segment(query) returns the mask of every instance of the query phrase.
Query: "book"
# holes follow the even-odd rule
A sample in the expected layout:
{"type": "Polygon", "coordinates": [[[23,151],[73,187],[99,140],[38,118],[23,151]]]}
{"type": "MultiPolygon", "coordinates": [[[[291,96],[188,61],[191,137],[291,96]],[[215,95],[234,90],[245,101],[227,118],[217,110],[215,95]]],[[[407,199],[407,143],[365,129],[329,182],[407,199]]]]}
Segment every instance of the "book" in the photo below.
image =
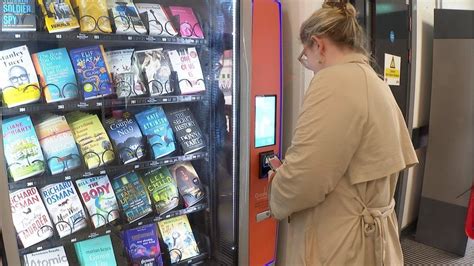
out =
{"type": "Polygon", "coordinates": [[[92,46],[74,49],[70,51],[70,56],[76,73],[78,78],[81,89],[83,92],[85,100],[107,96],[112,94],[112,80],[107,62],[105,59],[105,53],[102,45],[95,45],[97,46],[92,46]]]}
{"type": "Polygon", "coordinates": [[[111,239],[109,235],[102,236],[75,243],[74,247],[79,263],[82,266],[98,265],[103,266],[116,266],[117,264],[115,256],[111,239]]]}
{"type": "Polygon", "coordinates": [[[150,3],[136,3],[135,5],[140,13],[147,18],[147,23],[145,23],[148,27],[149,35],[154,36],[163,36],[167,37],[176,36],[178,33],[174,28],[165,11],[160,4],[150,3]]]}
{"type": "Polygon", "coordinates": [[[204,35],[200,24],[192,8],[188,7],[180,6],[170,6],[169,9],[172,16],[176,16],[179,24],[179,31],[182,37],[194,38],[203,39],[204,35]]]}
{"type": "Polygon", "coordinates": [[[134,57],[134,62],[139,70],[139,73],[141,73],[141,79],[143,83],[147,85],[150,96],[156,96],[168,94],[174,92],[169,80],[171,73],[171,64],[167,55],[162,48],[156,48],[158,49],[153,49],[138,51],[135,52],[134,57]]]}
{"type": "Polygon", "coordinates": [[[131,265],[136,266],[162,266],[163,264],[161,253],[161,250],[158,238],[158,230],[156,225],[157,224],[153,223],[125,231],[123,235],[124,246],[131,261],[131,265]]]}
{"type": "Polygon", "coordinates": [[[22,189],[11,192],[9,196],[10,200],[11,212],[14,226],[17,233],[18,237],[24,248],[27,248],[53,236],[53,225],[42,201],[39,193],[36,187],[32,187],[28,188],[22,189]]]}
{"type": "Polygon", "coordinates": [[[88,169],[92,169],[114,161],[115,155],[112,145],[106,133],[106,132],[97,115],[88,114],[77,111],[66,114],[66,118],[71,129],[76,142],[78,144],[85,163],[88,169]]]}
{"type": "Polygon", "coordinates": [[[49,33],[54,33],[70,31],[79,28],[79,23],[76,17],[70,1],[71,0],[38,0],[38,4],[40,8],[43,15],[46,27],[49,33]]]}
{"type": "Polygon", "coordinates": [[[40,123],[36,124],[35,129],[48,166],[52,175],[75,169],[81,165],[81,159],[73,135],[65,117],[50,114],[45,116],[45,118],[40,123]]]}
{"type": "Polygon", "coordinates": [[[78,7],[79,13],[80,31],[86,33],[112,33],[111,20],[108,14],[108,8],[106,0],[75,0],[75,4],[72,5],[78,7]]]}
{"type": "Polygon", "coordinates": [[[141,19],[137,9],[133,3],[134,2],[122,1],[115,1],[112,8],[112,13],[114,20],[117,34],[128,34],[135,35],[146,34],[147,31],[141,19]]]}
{"type": "Polygon", "coordinates": [[[118,200],[128,222],[131,223],[143,217],[152,212],[151,203],[145,188],[140,178],[134,171],[121,175],[117,177],[112,180],[112,186],[116,194],[118,200]]]}
{"type": "Polygon", "coordinates": [[[8,170],[14,182],[23,179],[43,173],[45,170],[45,164],[44,159],[37,136],[35,132],[31,118],[27,115],[19,115],[21,116],[12,117],[4,120],[2,124],[2,128],[4,148],[4,153],[8,170]]]}
{"type": "Polygon", "coordinates": [[[36,31],[36,19],[35,0],[1,0],[2,8],[2,31],[6,32],[19,31],[17,32],[30,31],[36,31]]]}
{"type": "Polygon", "coordinates": [[[175,142],[172,130],[168,121],[166,114],[161,106],[156,106],[137,113],[135,116],[137,122],[142,132],[146,137],[147,141],[151,148],[153,158],[155,159],[163,157],[172,153],[176,150],[175,142]]]}
{"type": "Polygon", "coordinates": [[[177,182],[177,186],[180,194],[184,199],[185,207],[188,207],[193,205],[200,201],[204,198],[204,191],[200,179],[193,166],[190,162],[183,162],[172,165],[170,169],[171,174],[177,182]]]}
{"type": "Polygon", "coordinates": [[[204,142],[204,138],[200,128],[192,113],[188,107],[180,107],[182,108],[170,109],[166,114],[177,139],[180,144],[184,154],[192,153],[202,149],[206,146],[204,142]]]}
{"type": "Polygon", "coordinates": [[[175,217],[158,222],[159,229],[163,240],[167,246],[171,259],[171,263],[183,262],[184,261],[195,256],[199,255],[199,250],[196,242],[188,219],[186,215],[175,217]]]}
{"type": "Polygon", "coordinates": [[[49,249],[27,254],[23,256],[24,262],[23,266],[39,266],[43,265],[54,266],[70,266],[63,246],[53,248],[49,249]]]}
{"type": "Polygon", "coordinates": [[[179,196],[177,187],[176,180],[171,174],[167,166],[162,167],[150,170],[144,173],[143,178],[147,192],[150,196],[155,208],[156,212],[161,215],[177,207],[179,203],[179,196]]]}
{"type": "Polygon", "coordinates": [[[0,52],[0,79],[2,82],[0,86],[2,90],[3,98],[3,103],[8,107],[13,107],[39,101],[41,94],[41,92],[33,63],[31,59],[30,54],[26,45],[17,47],[1,51],[0,52]]]}
{"type": "Polygon", "coordinates": [[[232,59],[233,54],[233,50],[225,50],[220,60],[221,67],[219,71],[218,82],[219,87],[224,95],[225,105],[232,105],[233,83],[233,57],[232,59]]]}
{"type": "Polygon", "coordinates": [[[117,97],[119,98],[132,97],[137,96],[144,95],[146,91],[144,84],[140,81],[138,71],[135,71],[135,69],[132,65],[132,58],[134,53],[134,49],[124,49],[120,50],[106,51],[106,60],[108,61],[109,69],[113,79],[113,83],[116,90],[117,97]]]}
{"type": "Polygon", "coordinates": [[[202,70],[197,52],[194,46],[186,49],[172,50],[168,51],[168,55],[172,65],[172,69],[177,72],[179,83],[179,88],[182,94],[190,94],[205,91],[205,87],[202,70]]]}
{"type": "Polygon", "coordinates": [[[136,161],[145,156],[145,140],[137,123],[130,112],[124,111],[114,111],[112,116],[104,121],[104,126],[110,137],[120,160],[124,164],[136,161]]]}
{"type": "Polygon", "coordinates": [[[86,215],[73,184],[70,180],[65,182],[57,183],[48,185],[40,189],[43,200],[61,239],[66,236],[67,236],[80,230],[87,227],[86,215]]]}
{"type": "Polygon", "coordinates": [[[91,218],[95,228],[98,228],[119,218],[119,209],[113,189],[107,175],[103,175],[77,180],[76,182],[79,192],[91,218]]]}
{"type": "Polygon", "coordinates": [[[77,98],[79,92],[74,70],[72,65],[66,48],[59,48],[57,49],[49,50],[33,54],[32,59],[39,77],[41,86],[43,87],[45,98],[48,103],[52,102],[63,101],[77,98]]]}

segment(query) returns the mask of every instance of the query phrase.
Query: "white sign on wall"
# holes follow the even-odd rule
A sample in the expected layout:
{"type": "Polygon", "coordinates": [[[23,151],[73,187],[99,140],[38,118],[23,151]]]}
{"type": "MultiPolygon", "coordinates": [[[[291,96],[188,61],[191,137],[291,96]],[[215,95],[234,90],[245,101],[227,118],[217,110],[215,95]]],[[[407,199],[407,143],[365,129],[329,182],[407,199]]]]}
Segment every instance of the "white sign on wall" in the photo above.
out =
{"type": "Polygon", "coordinates": [[[389,85],[396,86],[400,86],[401,64],[401,57],[389,54],[385,54],[384,67],[384,81],[389,85]]]}

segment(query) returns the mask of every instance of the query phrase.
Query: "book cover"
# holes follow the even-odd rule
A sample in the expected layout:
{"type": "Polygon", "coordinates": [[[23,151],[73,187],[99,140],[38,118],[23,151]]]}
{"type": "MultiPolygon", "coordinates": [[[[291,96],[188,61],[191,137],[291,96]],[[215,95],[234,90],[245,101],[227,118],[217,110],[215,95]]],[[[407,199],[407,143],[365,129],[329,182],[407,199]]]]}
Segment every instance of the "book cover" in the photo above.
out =
{"type": "Polygon", "coordinates": [[[95,46],[91,46],[70,50],[70,56],[79,81],[80,86],[83,92],[85,100],[107,96],[113,93],[112,88],[112,80],[107,62],[105,59],[105,53],[102,45],[95,46]]]}
{"type": "Polygon", "coordinates": [[[131,261],[133,266],[162,266],[163,264],[160,246],[158,238],[158,231],[156,224],[152,223],[136,228],[128,230],[123,233],[124,245],[128,255],[131,261]]]}
{"type": "Polygon", "coordinates": [[[63,101],[77,98],[79,92],[74,70],[72,65],[66,48],[59,48],[57,49],[49,50],[37,53],[31,56],[40,79],[40,83],[43,89],[46,101],[48,103],[52,102],[63,101]]]}
{"type": "Polygon", "coordinates": [[[175,6],[170,6],[169,9],[172,15],[178,17],[179,26],[179,30],[182,37],[194,38],[203,39],[204,35],[200,24],[193,11],[191,7],[175,6]]]}
{"type": "Polygon", "coordinates": [[[87,227],[86,215],[73,184],[71,181],[60,182],[62,183],[50,184],[40,189],[43,200],[55,226],[59,234],[60,238],[67,236],[80,230],[87,227]]]}
{"type": "Polygon", "coordinates": [[[2,31],[7,32],[11,32],[18,31],[16,32],[29,31],[36,31],[36,19],[35,0],[1,0],[2,8],[2,31]]]}
{"type": "Polygon", "coordinates": [[[39,5],[45,21],[46,27],[49,33],[54,33],[70,31],[79,28],[79,23],[76,17],[70,1],[71,0],[38,0],[39,5]]]}
{"type": "Polygon", "coordinates": [[[171,73],[171,64],[167,55],[162,48],[156,48],[158,49],[153,49],[138,51],[135,52],[134,57],[134,62],[137,66],[141,74],[142,82],[147,85],[148,91],[149,89],[150,96],[156,96],[168,94],[174,92],[169,80],[171,73]]]}
{"type": "Polygon", "coordinates": [[[105,236],[98,237],[83,241],[75,243],[74,246],[77,257],[81,266],[99,265],[102,266],[116,266],[117,264],[115,256],[111,239],[109,235],[103,235],[105,236]]]}
{"type": "Polygon", "coordinates": [[[149,35],[154,36],[163,36],[168,37],[175,36],[179,33],[175,30],[166,13],[162,6],[160,4],[148,3],[136,3],[135,5],[141,14],[145,14],[148,20],[147,22],[149,31],[149,35]]]}
{"type": "Polygon", "coordinates": [[[53,266],[70,266],[63,246],[57,247],[32,253],[27,254],[23,256],[24,262],[24,266],[40,266],[44,265],[53,266]]]}
{"type": "Polygon", "coordinates": [[[147,141],[151,148],[153,157],[155,159],[168,155],[175,151],[176,149],[173,133],[165,113],[161,106],[156,106],[136,114],[135,117],[140,128],[142,132],[146,137],[147,141]]]}
{"type": "Polygon", "coordinates": [[[184,261],[200,254],[198,247],[196,242],[188,219],[186,215],[175,217],[158,222],[160,232],[163,240],[167,246],[170,254],[171,263],[175,263],[184,261]]]}
{"type": "Polygon", "coordinates": [[[17,233],[18,237],[24,248],[27,248],[53,236],[53,225],[42,201],[39,193],[36,187],[31,187],[29,188],[17,190],[10,193],[10,200],[11,212],[14,226],[17,233]]]}
{"type": "Polygon", "coordinates": [[[146,91],[144,84],[137,78],[138,72],[132,66],[132,58],[134,53],[134,49],[124,49],[120,50],[106,51],[106,60],[108,61],[109,69],[113,79],[113,83],[115,87],[117,96],[119,98],[132,97],[137,96],[144,95],[146,91]]]}
{"type": "Polygon", "coordinates": [[[221,58],[220,63],[221,67],[219,72],[218,81],[219,87],[224,95],[225,105],[232,105],[233,84],[232,82],[233,78],[232,74],[233,66],[233,50],[225,50],[221,58]]]}
{"type": "Polygon", "coordinates": [[[183,198],[185,203],[185,206],[188,207],[193,205],[200,201],[204,198],[204,191],[200,179],[195,170],[191,162],[182,162],[174,165],[170,167],[171,176],[172,175],[176,181],[179,192],[183,198]]]}
{"type": "Polygon", "coordinates": [[[81,158],[72,133],[68,124],[64,116],[49,115],[46,119],[36,125],[35,129],[48,166],[52,175],[78,168],[81,164],[81,158]]]}
{"type": "Polygon", "coordinates": [[[73,6],[77,6],[79,10],[79,15],[80,31],[86,33],[112,33],[111,21],[108,14],[108,8],[106,0],[75,0],[73,6]]]}
{"type": "Polygon", "coordinates": [[[45,171],[45,163],[41,148],[31,120],[30,116],[26,115],[19,115],[21,116],[12,117],[4,120],[2,124],[2,128],[4,148],[4,153],[9,173],[13,180],[16,181],[40,174],[45,171]]]}
{"type": "Polygon", "coordinates": [[[145,140],[137,123],[130,112],[122,111],[115,111],[113,116],[105,120],[103,125],[108,133],[121,162],[125,164],[138,160],[145,156],[145,140]]]}
{"type": "Polygon", "coordinates": [[[168,51],[169,58],[171,62],[172,69],[177,72],[181,94],[190,94],[205,91],[205,87],[202,70],[197,52],[195,48],[191,47],[192,48],[175,50],[168,51]]]}
{"type": "Polygon", "coordinates": [[[114,161],[115,155],[112,145],[108,137],[106,132],[99,119],[96,115],[78,112],[67,113],[66,118],[71,129],[76,142],[78,144],[86,165],[88,169],[92,169],[114,161]]]}
{"type": "Polygon", "coordinates": [[[119,209],[113,189],[107,175],[103,175],[77,180],[76,183],[84,203],[86,205],[87,209],[95,228],[98,228],[119,218],[119,209]]]}
{"type": "Polygon", "coordinates": [[[179,203],[179,196],[176,181],[172,176],[167,166],[165,166],[158,168],[145,172],[143,176],[143,180],[148,193],[155,207],[156,212],[161,215],[177,207],[179,203]]]}
{"type": "Polygon", "coordinates": [[[114,20],[117,34],[128,34],[135,35],[146,34],[147,31],[141,19],[137,9],[132,2],[123,1],[116,1],[113,6],[112,13],[114,20]]]}
{"type": "Polygon", "coordinates": [[[33,63],[31,59],[30,54],[26,45],[17,47],[1,51],[0,52],[0,79],[2,83],[1,87],[3,96],[3,102],[6,106],[11,107],[22,105],[38,101],[41,95],[41,92],[33,63]]]}
{"type": "Polygon", "coordinates": [[[182,148],[184,154],[192,153],[202,149],[206,146],[204,142],[204,138],[200,128],[192,113],[188,107],[184,107],[182,108],[172,109],[166,113],[176,137],[182,148]]]}
{"type": "Polygon", "coordinates": [[[127,221],[131,223],[143,217],[152,212],[151,203],[145,188],[140,178],[134,171],[127,173],[122,175],[112,180],[112,186],[115,192],[127,221]]]}

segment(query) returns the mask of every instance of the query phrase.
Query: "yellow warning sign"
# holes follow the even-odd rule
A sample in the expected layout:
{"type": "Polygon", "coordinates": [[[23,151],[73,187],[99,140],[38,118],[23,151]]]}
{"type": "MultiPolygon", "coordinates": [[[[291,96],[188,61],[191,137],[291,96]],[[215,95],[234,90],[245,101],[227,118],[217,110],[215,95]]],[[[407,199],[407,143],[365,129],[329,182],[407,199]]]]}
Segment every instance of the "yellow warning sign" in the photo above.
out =
{"type": "Polygon", "coordinates": [[[401,70],[401,57],[389,54],[385,54],[384,71],[384,80],[388,85],[395,86],[399,86],[400,84],[401,70]]]}
{"type": "Polygon", "coordinates": [[[396,68],[394,57],[393,55],[392,57],[390,65],[390,68],[396,68]]]}

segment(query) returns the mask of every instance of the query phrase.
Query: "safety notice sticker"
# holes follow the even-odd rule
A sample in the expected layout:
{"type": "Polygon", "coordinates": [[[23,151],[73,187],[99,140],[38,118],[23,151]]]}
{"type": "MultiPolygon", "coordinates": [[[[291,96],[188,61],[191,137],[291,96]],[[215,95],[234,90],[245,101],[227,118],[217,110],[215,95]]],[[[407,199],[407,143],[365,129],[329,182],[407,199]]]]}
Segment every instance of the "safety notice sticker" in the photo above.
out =
{"type": "Polygon", "coordinates": [[[388,85],[399,86],[400,84],[400,79],[401,61],[401,57],[392,55],[390,54],[385,54],[384,73],[384,80],[388,85]]]}

